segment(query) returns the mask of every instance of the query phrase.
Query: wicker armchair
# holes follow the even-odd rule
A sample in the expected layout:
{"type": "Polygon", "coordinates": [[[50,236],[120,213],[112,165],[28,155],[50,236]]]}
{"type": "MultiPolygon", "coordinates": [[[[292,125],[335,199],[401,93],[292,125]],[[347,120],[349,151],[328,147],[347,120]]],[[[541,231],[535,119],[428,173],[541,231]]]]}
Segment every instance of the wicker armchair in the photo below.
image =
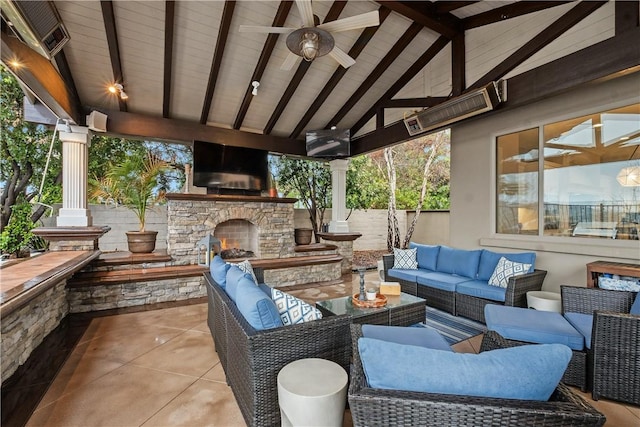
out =
{"type": "Polygon", "coordinates": [[[630,308],[636,297],[637,292],[619,291],[569,286],[561,286],[563,312],[572,312],[594,315],[590,350],[587,356],[588,376],[592,390],[593,399],[597,400],[601,397],[640,405],[640,316],[629,314],[630,308]]]}
{"type": "MultiPolygon", "coordinates": [[[[280,414],[277,389],[277,373],[289,362],[304,358],[315,357],[334,361],[348,370],[350,357],[349,316],[333,316],[306,323],[259,331],[251,327],[225,292],[213,279],[209,273],[204,273],[210,303],[208,323],[229,385],[233,392],[247,425],[252,426],[271,426],[280,424],[280,414]]],[[[260,273],[254,270],[259,279],[260,273]]]]}
{"type": "MultiPolygon", "coordinates": [[[[370,388],[364,375],[358,349],[358,338],[362,336],[361,325],[351,325],[353,361],[348,397],[354,426],[389,426],[393,425],[416,426],[536,426],[602,426],[606,418],[563,384],[559,384],[551,399],[547,402],[477,397],[376,389],[370,388]]],[[[488,334],[498,341],[501,337],[493,332],[488,334]]],[[[416,368],[420,369],[418,361],[416,368]]]]}

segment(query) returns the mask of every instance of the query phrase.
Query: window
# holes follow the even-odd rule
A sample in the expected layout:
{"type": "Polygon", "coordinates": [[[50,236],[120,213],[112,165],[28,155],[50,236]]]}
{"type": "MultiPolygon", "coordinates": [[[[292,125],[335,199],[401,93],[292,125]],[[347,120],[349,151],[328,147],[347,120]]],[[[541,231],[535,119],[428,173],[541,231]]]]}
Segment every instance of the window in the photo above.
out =
{"type": "Polygon", "coordinates": [[[517,234],[638,240],[640,229],[640,103],[625,107],[554,123],[498,137],[496,142],[497,152],[497,187],[496,232],[502,234],[517,234]],[[541,163],[539,153],[543,153],[541,163]]]}

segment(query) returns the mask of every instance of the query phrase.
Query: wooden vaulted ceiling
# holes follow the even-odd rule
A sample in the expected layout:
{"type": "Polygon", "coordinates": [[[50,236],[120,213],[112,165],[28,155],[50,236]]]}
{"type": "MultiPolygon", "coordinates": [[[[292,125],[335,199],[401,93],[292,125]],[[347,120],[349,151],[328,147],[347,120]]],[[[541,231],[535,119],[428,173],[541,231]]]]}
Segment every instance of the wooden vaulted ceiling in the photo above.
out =
{"type": "Polygon", "coordinates": [[[313,10],[322,23],[378,9],[381,25],[337,34],[335,43],[357,61],[347,70],[327,56],[311,62],[300,61],[290,72],[279,69],[287,52],[283,35],[238,33],[240,24],[299,27],[300,17],[292,1],[163,1],[136,2],[83,0],[54,2],[72,40],[49,62],[2,31],[2,60],[7,64],[13,55],[32,59],[31,66],[13,71],[58,117],[69,118],[82,125],[86,114],[93,109],[109,115],[108,133],[146,138],[185,141],[199,140],[263,149],[278,153],[304,155],[304,131],[332,126],[351,129],[353,155],[409,139],[403,124],[397,120],[402,111],[429,107],[490,82],[509,77],[509,100],[500,108],[510,108],[550,96],[572,87],[621,72],[636,71],[640,63],[637,1],[615,2],[615,36],[517,74],[518,67],[603,6],[607,1],[313,1],[313,10]],[[536,20],[538,31],[470,82],[468,38],[473,30],[528,17],[536,20]],[[418,97],[401,96],[404,89],[445,51],[450,57],[444,90],[439,93],[420,93],[418,97]],[[106,95],[107,83],[121,82],[130,98],[126,100],[106,95]],[[259,81],[258,96],[252,96],[252,81],[259,81]]]}

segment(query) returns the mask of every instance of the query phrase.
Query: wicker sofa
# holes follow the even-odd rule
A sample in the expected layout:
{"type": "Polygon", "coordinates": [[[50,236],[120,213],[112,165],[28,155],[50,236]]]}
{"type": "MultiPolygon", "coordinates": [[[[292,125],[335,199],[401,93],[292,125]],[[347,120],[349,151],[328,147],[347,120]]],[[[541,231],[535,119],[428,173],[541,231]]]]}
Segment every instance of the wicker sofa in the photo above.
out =
{"type": "Polygon", "coordinates": [[[501,256],[513,261],[535,263],[535,253],[498,253],[486,250],[463,250],[440,246],[424,245],[411,242],[408,248],[415,248],[417,252],[417,269],[409,270],[394,268],[395,258],[393,254],[383,255],[383,264],[386,281],[396,281],[400,283],[402,291],[426,299],[427,305],[461,316],[485,323],[483,307],[487,304],[498,304],[523,307],[527,306],[526,295],[527,291],[540,291],[547,271],[536,269],[529,273],[509,278],[506,289],[488,285],[488,278],[494,270],[501,256]]]}
{"type": "MultiPolygon", "coordinates": [[[[362,336],[361,325],[354,324],[351,328],[353,347],[353,360],[348,397],[354,426],[388,426],[392,425],[419,426],[539,426],[602,426],[606,418],[560,382],[549,401],[536,401],[490,398],[378,389],[369,387],[363,369],[358,348],[358,339],[362,336]]],[[[483,339],[492,341],[485,349],[485,341],[481,350],[500,348],[502,338],[496,333],[488,332],[483,339]]],[[[505,347],[509,344],[503,343],[505,347]]]]}
{"type": "MultiPolygon", "coordinates": [[[[204,273],[208,296],[208,323],[227,381],[233,392],[247,425],[252,426],[269,426],[280,425],[280,413],[277,395],[277,373],[288,363],[295,360],[312,357],[322,358],[336,362],[348,371],[351,352],[349,330],[350,316],[333,316],[305,323],[258,331],[249,324],[225,291],[213,278],[209,272],[204,273]]],[[[263,275],[261,269],[255,269],[256,278],[260,281],[263,275]]]]}

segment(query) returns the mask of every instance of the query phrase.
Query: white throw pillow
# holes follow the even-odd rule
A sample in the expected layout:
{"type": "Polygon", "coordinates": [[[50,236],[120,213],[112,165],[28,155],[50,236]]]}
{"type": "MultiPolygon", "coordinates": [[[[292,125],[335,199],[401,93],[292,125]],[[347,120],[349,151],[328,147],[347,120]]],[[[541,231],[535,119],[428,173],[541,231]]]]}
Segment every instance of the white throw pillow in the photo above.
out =
{"type": "Polygon", "coordinates": [[[488,284],[494,286],[506,288],[510,277],[522,275],[526,274],[532,266],[528,264],[510,261],[504,257],[501,257],[498,262],[494,271],[489,279],[488,284]]]}
{"type": "Polygon", "coordinates": [[[246,260],[239,263],[232,263],[232,265],[235,265],[239,267],[242,271],[251,275],[252,279],[257,286],[258,282],[252,267],[249,260],[246,260]]]}
{"type": "Polygon", "coordinates": [[[398,269],[417,269],[417,248],[409,249],[403,249],[393,248],[394,258],[394,263],[393,268],[398,269]]]}
{"type": "Polygon", "coordinates": [[[287,293],[274,288],[271,288],[271,297],[277,308],[284,325],[292,325],[320,319],[322,318],[322,314],[319,310],[303,301],[287,293]]]}

